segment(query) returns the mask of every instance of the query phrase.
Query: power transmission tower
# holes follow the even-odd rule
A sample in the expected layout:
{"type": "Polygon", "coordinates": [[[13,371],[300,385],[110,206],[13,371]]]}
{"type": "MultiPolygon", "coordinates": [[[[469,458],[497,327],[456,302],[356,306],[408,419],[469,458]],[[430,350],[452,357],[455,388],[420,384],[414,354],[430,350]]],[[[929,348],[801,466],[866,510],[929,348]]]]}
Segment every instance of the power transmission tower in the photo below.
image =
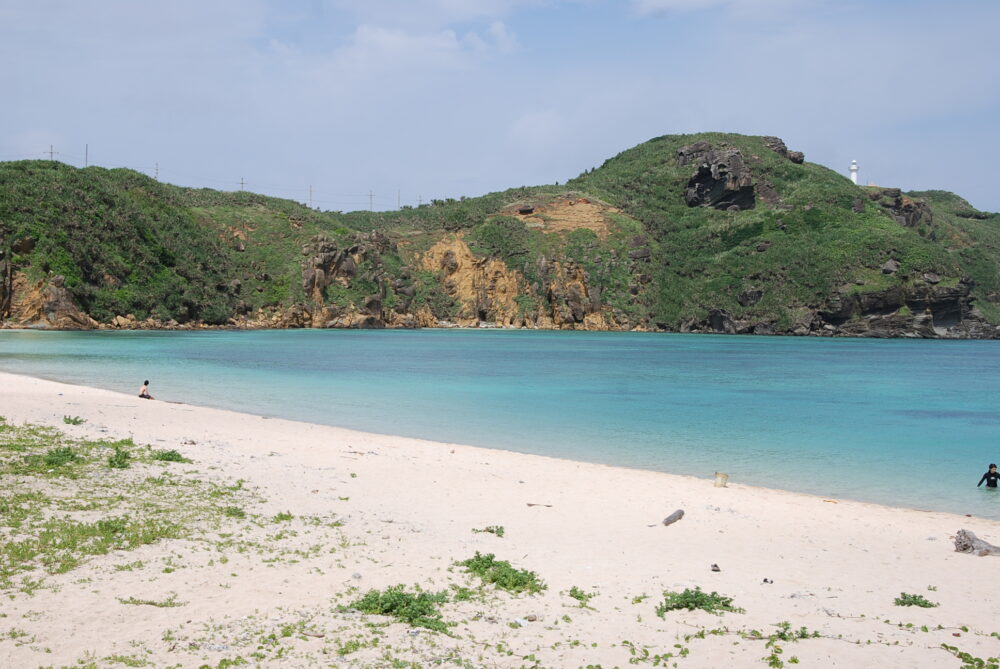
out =
{"type": "Polygon", "coordinates": [[[309,208],[312,209],[313,207],[313,188],[311,184],[309,187],[309,208]]]}
{"type": "Polygon", "coordinates": [[[158,181],[158,163],[159,162],[155,163],[155,173],[154,179],[158,181]]]}
{"type": "Polygon", "coordinates": [[[53,157],[56,152],[54,152],[53,144],[52,146],[50,143],[50,148],[48,152],[49,153],[50,161],[54,159],[53,157]]]}
{"type": "Polygon", "coordinates": [[[89,144],[85,144],[85,168],[89,166],[89,144]]]}
{"type": "Polygon", "coordinates": [[[401,208],[401,192],[398,188],[397,193],[397,210],[401,208]]]}
{"type": "Polygon", "coordinates": [[[244,190],[245,182],[243,177],[241,177],[240,184],[240,190],[242,191],[244,190]]]}
{"type": "Polygon", "coordinates": [[[370,208],[370,212],[373,212],[373,202],[374,194],[372,190],[369,191],[370,208]]]}

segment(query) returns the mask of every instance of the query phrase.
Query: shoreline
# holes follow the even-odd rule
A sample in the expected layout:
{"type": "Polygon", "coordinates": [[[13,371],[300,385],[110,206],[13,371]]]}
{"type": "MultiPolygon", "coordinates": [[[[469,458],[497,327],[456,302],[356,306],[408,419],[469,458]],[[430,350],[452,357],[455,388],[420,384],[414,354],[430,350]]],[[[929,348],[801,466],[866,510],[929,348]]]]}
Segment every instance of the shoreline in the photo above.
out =
{"type": "Polygon", "coordinates": [[[176,449],[195,462],[176,470],[230,487],[237,479],[260,500],[244,502],[249,523],[241,529],[213,530],[203,540],[172,539],[91,559],[70,572],[45,576],[46,586],[30,595],[15,593],[0,621],[0,665],[29,667],[127,655],[139,647],[154,666],[216,664],[237,655],[259,666],[279,666],[293,656],[292,666],[387,666],[383,653],[423,664],[442,658],[443,648],[475,666],[532,666],[531,655],[545,667],[625,666],[635,657],[622,640],[661,655],[688,646],[691,655],[673,658],[681,667],[760,666],[766,648],[748,630],[774,631],[781,620],[821,635],[780,644],[807,666],[958,666],[940,644],[954,645],[975,656],[996,655],[995,603],[985,584],[995,577],[996,561],[954,552],[949,536],[965,528],[992,543],[1000,543],[1000,522],[742,485],[715,488],[709,479],[370,433],[162,401],[0,372],[0,393],[7,422],[53,426],[77,439],[132,439],[159,449],[176,449]],[[454,564],[479,551],[536,572],[549,586],[543,594],[513,596],[487,589],[481,600],[443,605],[445,618],[456,625],[448,635],[411,629],[390,619],[353,613],[348,604],[366,591],[405,583],[431,591],[472,585],[454,564]],[[746,613],[717,616],[699,611],[654,612],[663,592],[697,587],[731,597],[746,613]],[[289,656],[250,660],[262,637],[287,625],[304,623],[319,636],[277,637],[289,656]],[[898,607],[892,601],[903,593],[921,593],[941,606],[929,609],[898,607]],[[184,606],[135,608],[123,600],[165,602],[172,596],[184,606]],[[9,627],[37,641],[21,643],[3,636],[9,627]],[[594,596],[583,606],[569,595],[573,588],[594,596]],[[683,520],[664,528],[662,519],[683,508],[683,520]],[[728,631],[690,640],[694,632],[724,628],[728,631]],[[87,422],[65,426],[62,417],[77,415],[87,422]],[[492,525],[506,528],[503,538],[482,530],[492,525]],[[287,512],[293,519],[282,525],[268,519],[287,512]],[[340,656],[351,638],[362,647],[340,656]]]}
{"type": "MultiPolygon", "coordinates": [[[[276,415],[250,413],[172,400],[153,400],[167,404],[264,420],[286,422],[294,425],[309,426],[315,428],[328,428],[361,438],[380,440],[404,440],[414,445],[435,448],[451,448],[470,449],[487,453],[501,453],[516,457],[537,458],[558,463],[660,475],[688,480],[712,483],[715,478],[655,469],[567,458],[523,451],[428,439],[397,434],[362,430],[337,425],[295,420],[276,415]]],[[[876,506],[881,508],[930,514],[943,514],[961,518],[978,518],[1000,524],[1000,520],[978,515],[913,507],[909,506],[818,494],[775,487],[732,481],[731,477],[727,486],[799,496],[829,503],[845,503],[876,506]]],[[[29,379],[76,388],[105,392],[130,399],[134,396],[118,391],[37,376],[0,371],[0,386],[5,376],[29,379]]]]}

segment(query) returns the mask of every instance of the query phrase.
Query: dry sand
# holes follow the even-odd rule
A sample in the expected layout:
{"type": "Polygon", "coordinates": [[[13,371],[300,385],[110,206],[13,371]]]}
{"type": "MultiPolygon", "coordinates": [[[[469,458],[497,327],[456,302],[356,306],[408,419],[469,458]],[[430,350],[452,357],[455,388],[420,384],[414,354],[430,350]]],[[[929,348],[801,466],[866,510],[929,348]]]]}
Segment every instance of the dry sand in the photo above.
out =
{"type": "Polygon", "coordinates": [[[475,666],[613,667],[654,666],[656,655],[674,654],[659,665],[684,667],[765,666],[773,650],[749,631],[773,634],[782,620],[822,636],[778,643],[781,661],[816,667],[960,667],[962,662],[940,647],[945,643],[982,658],[1000,655],[997,579],[1000,559],[955,553],[950,538],[960,527],[1000,544],[1000,522],[817,497],[734,484],[718,489],[708,480],[360,432],[185,405],[0,373],[0,412],[9,422],[53,425],[76,437],[121,438],[181,451],[196,462],[183,471],[222,482],[241,478],[265,500],[249,511],[263,519],[285,510],[295,515],[283,537],[264,521],[238,531],[285,547],[275,553],[217,547],[209,541],[173,540],[93,558],[68,573],[50,576],[35,594],[3,593],[0,616],[0,667],[75,666],[80,659],[109,668],[144,659],[149,666],[222,667],[239,656],[251,666],[475,666]],[[456,623],[448,636],[342,608],[369,589],[401,584],[432,590],[477,583],[452,564],[486,551],[536,573],[549,585],[542,595],[513,595],[488,589],[482,599],[441,605],[444,620],[456,623]],[[654,611],[664,592],[696,587],[730,596],[746,613],[669,612],[659,618],[654,611]],[[893,605],[900,592],[922,594],[941,606],[927,609],[893,605]],[[121,598],[165,599],[169,594],[183,607],[125,606],[121,598]],[[573,586],[594,594],[587,609],[567,594],[573,586]],[[504,526],[505,537],[471,531],[491,525],[504,526]],[[666,528],[660,521],[678,508],[685,518],[666,528]],[[82,426],[62,425],[65,414],[87,418],[82,426]],[[309,517],[341,519],[342,525],[306,522],[309,517]],[[720,633],[684,640],[702,628],[720,633]],[[139,559],[144,566],[121,570],[139,559]]]}

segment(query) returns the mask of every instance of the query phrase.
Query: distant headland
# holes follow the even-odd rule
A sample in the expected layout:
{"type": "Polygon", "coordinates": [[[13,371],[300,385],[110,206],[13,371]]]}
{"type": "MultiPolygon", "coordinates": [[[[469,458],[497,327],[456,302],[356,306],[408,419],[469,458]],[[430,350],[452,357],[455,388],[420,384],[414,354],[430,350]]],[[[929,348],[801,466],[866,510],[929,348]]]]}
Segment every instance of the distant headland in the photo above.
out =
{"type": "Polygon", "coordinates": [[[322,212],[291,201],[249,193],[180,188],[127,169],[76,168],[54,161],[0,162],[0,326],[59,329],[340,328],[488,327],[787,335],[949,338],[1000,338],[1000,214],[980,212],[954,193],[863,186],[788,149],[781,139],[718,133],[661,136],[623,152],[562,185],[523,187],[473,198],[449,199],[387,212],[322,212]]]}

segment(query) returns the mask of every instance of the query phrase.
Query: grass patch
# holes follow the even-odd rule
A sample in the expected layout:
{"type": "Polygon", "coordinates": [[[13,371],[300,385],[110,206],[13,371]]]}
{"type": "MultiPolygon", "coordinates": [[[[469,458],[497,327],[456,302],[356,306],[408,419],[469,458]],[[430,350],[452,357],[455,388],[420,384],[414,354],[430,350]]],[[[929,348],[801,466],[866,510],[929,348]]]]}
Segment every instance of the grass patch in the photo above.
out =
{"type": "Polygon", "coordinates": [[[71,425],[79,425],[85,423],[87,420],[78,416],[63,415],[63,423],[71,425]]]}
{"type": "Polygon", "coordinates": [[[590,608],[589,603],[590,599],[596,596],[597,593],[588,593],[584,591],[576,586],[572,586],[568,593],[568,596],[578,601],[581,608],[590,608]]]}
{"type": "Polygon", "coordinates": [[[893,601],[896,606],[915,606],[923,608],[933,608],[940,605],[927,599],[922,595],[916,594],[910,594],[903,592],[893,601]]]}
{"type": "Polygon", "coordinates": [[[546,584],[532,571],[514,568],[508,561],[496,560],[493,553],[482,555],[477,551],[474,557],[455,564],[466,568],[467,572],[477,575],[487,584],[492,584],[501,589],[514,593],[526,592],[530,594],[539,593],[547,588],[546,584]]]}
{"type": "Polygon", "coordinates": [[[656,606],[656,613],[659,617],[663,618],[667,612],[680,609],[695,610],[700,610],[719,615],[724,612],[745,613],[744,609],[733,606],[733,600],[716,592],[707,593],[703,591],[698,586],[693,589],[687,588],[681,593],[664,591],[664,601],[656,606]]]}
{"type": "Polygon", "coordinates": [[[498,537],[502,538],[505,534],[505,528],[502,526],[492,525],[481,529],[473,528],[472,533],[489,533],[493,534],[498,537]]]}
{"type": "Polygon", "coordinates": [[[272,518],[272,522],[276,523],[283,522],[287,522],[292,520],[295,516],[290,512],[280,512],[272,518]]]}
{"type": "Polygon", "coordinates": [[[129,467],[132,456],[129,451],[116,444],[114,447],[114,451],[108,458],[107,464],[109,468],[116,469],[125,469],[129,467]]]}
{"type": "Polygon", "coordinates": [[[154,600],[141,599],[131,596],[128,599],[118,598],[119,602],[125,605],[150,606],[161,608],[168,608],[184,606],[187,602],[178,602],[176,593],[170,595],[167,599],[158,601],[154,600]]]}
{"type": "MultiPolygon", "coordinates": [[[[15,590],[28,595],[44,585],[43,575],[65,573],[94,557],[120,550],[130,550],[165,539],[197,537],[227,521],[223,506],[258,500],[254,494],[244,490],[242,484],[217,483],[188,476],[170,475],[150,477],[107,466],[108,452],[129,454],[126,461],[133,470],[152,466],[154,454],[148,447],[139,448],[129,439],[119,441],[74,439],[51,428],[27,424],[15,426],[0,422],[0,591],[13,597],[15,590]],[[46,494],[39,492],[40,480],[44,480],[46,494]]],[[[143,567],[142,561],[114,568],[118,570],[131,570],[143,567]]]]}
{"type": "Polygon", "coordinates": [[[77,566],[85,556],[104,555],[113,550],[131,549],[166,538],[176,538],[181,536],[180,527],[174,523],[158,519],[146,519],[132,520],[126,517],[111,517],[91,523],[84,523],[66,519],[50,518],[35,528],[32,536],[19,540],[7,541],[0,546],[0,584],[18,571],[27,571],[40,566],[49,574],[63,573],[77,566]]]}
{"type": "Polygon", "coordinates": [[[364,613],[391,616],[416,627],[422,627],[440,632],[447,632],[448,624],[443,621],[436,605],[447,602],[447,596],[444,592],[432,593],[421,591],[407,592],[402,584],[388,588],[383,591],[371,590],[363,597],[351,604],[350,608],[356,609],[364,613]]]}
{"type": "Polygon", "coordinates": [[[156,461],[186,463],[193,463],[191,459],[185,457],[176,450],[174,448],[169,450],[155,450],[152,454],[152,459],[156,461]]]}
{"type": "Polygon", "coordinates": [[[222,509],[222,513],[227,517],[241,519],[246,518],[246,514],[245,510],[240,507],[236,506],[227,506],[222,509]]]}

